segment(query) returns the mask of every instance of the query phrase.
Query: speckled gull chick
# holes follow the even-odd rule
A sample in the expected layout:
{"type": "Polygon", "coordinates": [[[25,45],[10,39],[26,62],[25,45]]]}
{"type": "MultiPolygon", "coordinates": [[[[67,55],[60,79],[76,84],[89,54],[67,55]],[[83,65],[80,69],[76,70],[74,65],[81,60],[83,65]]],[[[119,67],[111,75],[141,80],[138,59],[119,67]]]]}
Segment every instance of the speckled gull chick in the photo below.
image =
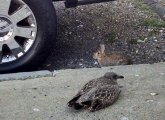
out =
{"type": "Polygon", "coordinates": [[[121,91],[119,85],[118,87],[117,79],[123,79],[124,77],[113,72],[107,72],[105,75],[99,78],[94,79],[90,81],[82,87],[82,89],[68,102],[68,106],[78,110],[79,109],[83,108],[88,107],[91,112],[93,112],[109,106],[115,102],[118,98],[121,91]]]}

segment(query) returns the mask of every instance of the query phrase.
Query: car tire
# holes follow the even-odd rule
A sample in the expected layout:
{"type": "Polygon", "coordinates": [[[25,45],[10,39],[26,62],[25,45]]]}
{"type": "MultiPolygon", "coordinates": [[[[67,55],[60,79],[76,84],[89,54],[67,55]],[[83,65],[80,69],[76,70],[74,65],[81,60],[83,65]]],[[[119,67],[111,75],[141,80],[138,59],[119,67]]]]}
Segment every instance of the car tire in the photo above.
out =
{"type": "MultiPolygon", "coordinates": [[[[25,52],[21,53],[21,57],[16,56],[15,59],[7,62],[4,62],[3,64],[2,60],[7,58],[3,58],[4,53],[3,52],[4,46],[3,41],[0,43],[2,50],[0,50],[1,57],[0,68],[0,73],[12,72],[21,71],[25,71],[36,68],[39,65],[46,59],[48,55],[51,51],[53,46],[56,41],[57,23],[55,9],[51,0],[18,0],[23,2],[20,4],[24,4],[30,8],[31,11],[35,20],[37,28],[35,33],[35,38],[29,49],[25,52]]],[[[5,47],[10,49],[10,43],[6,43],[9,44],[9,47],[5,47]]],[[[2,12],[1,14],[2,9],[0,9],[0,13],[2,16],[2,12]]],[[[15,53],[14,48],[13,50],[14,52],[11,53],[15,53]]],[[[25,36],[25,33],[23,33],[24,35],[22,36],[25,36]]],[[[4,51],[6,52],[7,50],[5,49],[4,51]]],[[[5,0],[0,0],[0,1],[4,1],[5,0]]],[[[14,38],[17,38],[15,35],[14,38]]],[[[4,18],[0,16],[2,19],[4,18]]],[[[1,4],[0,7],[2,7],[1,4]]],[[[20,17],[18,16],[17,16],[18,18],[20,17]]],[[[19,22],[20,24],[22,23],[20,22],[19,22]]],[[[21,44],[25,45],[22,43],[21,43],[21,44]]],[[[23,47],[20,48],[23,49],[23,47]]],[[[9,56],[10,55],[6,56],[9,57],[9,56]]],[[[12,22],[12,17],[11,20],[12,22]]]]}

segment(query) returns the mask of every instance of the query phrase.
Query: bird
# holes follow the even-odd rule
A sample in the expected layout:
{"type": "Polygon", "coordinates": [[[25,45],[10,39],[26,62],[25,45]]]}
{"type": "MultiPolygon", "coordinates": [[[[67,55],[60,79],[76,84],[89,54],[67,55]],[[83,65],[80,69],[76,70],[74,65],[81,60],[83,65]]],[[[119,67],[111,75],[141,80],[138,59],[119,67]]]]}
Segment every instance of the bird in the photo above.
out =
{"type": "Polygon", "coordinates": [[[91,80],[83,86],[73,98],[68,102],[68,106],[73,108],[77,110],[84,108],[88,108],[90,112],[93,112],[109,106],[115,102],[118,98],[120,93],[121,92],[120,87],[117,82],[117,79],[122,79],[125,77],[117,74],[113,72],[107,72],[101,77],[94,79],[91,80]]]}

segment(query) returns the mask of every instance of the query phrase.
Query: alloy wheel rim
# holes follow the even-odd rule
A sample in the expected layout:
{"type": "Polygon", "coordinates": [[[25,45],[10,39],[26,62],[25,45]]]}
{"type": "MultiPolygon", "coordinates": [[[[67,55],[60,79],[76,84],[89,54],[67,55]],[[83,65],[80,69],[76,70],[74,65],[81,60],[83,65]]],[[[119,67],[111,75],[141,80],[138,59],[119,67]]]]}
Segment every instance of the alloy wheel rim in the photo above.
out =
{"type": "Polygon", "coordinates": [[[30,49],[33,45],[36,38],[37,30],[37,25],[35,17],[32,11],[28,6],[26,3],[21,0],[0,0],[0,44],[0,64],[7,63],[17,60],[26,54],[30,49]]]}

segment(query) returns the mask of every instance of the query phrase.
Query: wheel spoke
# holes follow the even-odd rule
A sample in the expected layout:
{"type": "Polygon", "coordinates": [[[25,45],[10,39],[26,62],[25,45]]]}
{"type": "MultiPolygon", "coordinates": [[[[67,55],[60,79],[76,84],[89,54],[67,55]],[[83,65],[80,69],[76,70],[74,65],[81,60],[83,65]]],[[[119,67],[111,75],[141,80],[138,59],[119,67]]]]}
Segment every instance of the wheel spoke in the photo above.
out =
{"type": "Polygon", "coordinates": [[[4,45],[0,44],[0,52],[2,52],[2,46],[4,45]]]}
{"type": "Polygon", "coordinates": [[[0,64],[2,62],[2,58],[3,56],[2,52],[0,52],[0,64]]]}
{"type": "Polygon", "coordinates": [[[12,42],[8,43],[7,44],[7,45],[10,49],[11,50],[22,47],[13,39],[12,42]]]}
{"type": "Polygon", "coordinates": [[[9,8],[10,6],[11,0],[0,0],[0,14],[8,15],[9,8]]]}
{"type": "Polygon", "coordinates": [[[31,39],[35,37],[36,36],[32,33],[36,31],[35,28],[31,27],[17,27],[16,30],[17,30],[15,35],[18,36],[31,39]]]}
{"type": "Polygon", "coordinates": [[[17,60],[18,58],[17,53],[12,51],[13,58],[14,56],[17,60]]]}
{"type": "Polygon", "coordinates": [[[2,59],[2,63],[6,63],[11,61],[16,60],[16,57],[10,54],[6,55],[4,55],[2,59]]]}
{"type": "Polygon", "coordinates": [[[31,13],[29,9],[25,4],[24,6],[23,6],[14,13],[11,15],[11,19],[16,23],[17,23],[31,15],[31,13]]]}

